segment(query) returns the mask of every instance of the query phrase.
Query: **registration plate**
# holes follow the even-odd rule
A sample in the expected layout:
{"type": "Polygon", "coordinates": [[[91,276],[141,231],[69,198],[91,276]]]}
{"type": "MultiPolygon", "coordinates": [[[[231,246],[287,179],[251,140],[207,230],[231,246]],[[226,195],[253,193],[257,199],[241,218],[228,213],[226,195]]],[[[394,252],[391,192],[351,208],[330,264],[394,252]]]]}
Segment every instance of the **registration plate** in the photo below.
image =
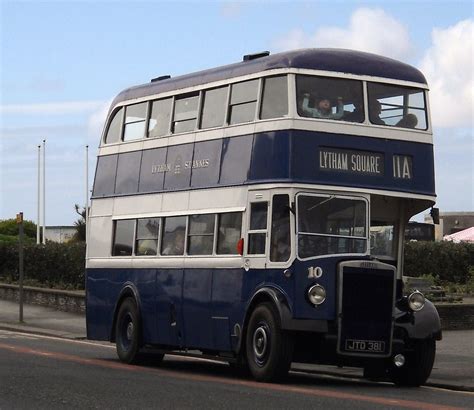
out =
{"type": "Polygon", "coordinates": [[[345,351],[362,352],[372,352],[381,353],[385,351],[385,341],[361,340],[347,339],[345,342],[345,351]]]}

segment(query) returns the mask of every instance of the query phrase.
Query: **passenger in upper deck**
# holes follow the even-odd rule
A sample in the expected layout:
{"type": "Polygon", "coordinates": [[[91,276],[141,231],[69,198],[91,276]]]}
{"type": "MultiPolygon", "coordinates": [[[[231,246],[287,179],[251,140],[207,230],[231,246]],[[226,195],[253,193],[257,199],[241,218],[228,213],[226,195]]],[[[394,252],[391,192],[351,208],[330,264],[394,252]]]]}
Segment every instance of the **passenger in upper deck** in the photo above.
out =
{"type": "Polygon", "coordinates": [[[345,121],[361,123],[364,122],[365,117],[363,104],[362,103],[355,105],[354,111],[344,111],[344,115],[342,119],[345,121]]]}
{"type": "Polygon", "coordinates": [[[369,105],[369,117],[370,121],[372,124],[381,125],[386,125],[385,121],[384,121],[380,118],[381,110],[381,105],[379,101],[375,99],[376,100],[370,100],[369,105]]]}
{"type": "Polygon", "coordinates": [[[336,113],[332,113],[332,105],[330,98],[325,96],[320,98],[318,102],[316,107],[310,107],[309,104],[310,98],[310,94],[306,93],[303,98],[302,109],[304,113],[315,118],[340,119],[344,116],[344,107],[342,97],[338,97],[337,102],[337,108],[336,113]]]}
{"type": "Polygon", "coordinates": [[[395,125],[399,127],[410,128],[415,128],[418,123],[418,119],[417,119],[416,115],[412,114],[413,113],[408,113],[395,125]]]}

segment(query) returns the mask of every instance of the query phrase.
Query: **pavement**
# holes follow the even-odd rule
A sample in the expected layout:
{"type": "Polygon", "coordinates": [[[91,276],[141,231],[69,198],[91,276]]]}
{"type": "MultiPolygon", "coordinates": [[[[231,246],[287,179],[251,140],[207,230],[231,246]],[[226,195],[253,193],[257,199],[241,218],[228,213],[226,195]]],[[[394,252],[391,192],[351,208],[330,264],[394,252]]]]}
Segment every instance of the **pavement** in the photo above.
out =
{"type": "MultiPolygon", "coordinates": [[[[443,341],[437,342],[437,354],[432,373],[427,383],[428,386],[444,388],[453,390],[474,392],[474,330],[459,330],[455,331],[443,331],[443,341]]],[[[0,329],[60,337],[70,339],[86,339],[86,327],[84,315],[59,311],[50,308],[34,305],[24,305],[23,314],[23,322],[19,323],[19,305],[15,302],[0,300],[0,329]]],[[[355,368],[340,368],[328,366],[293,364],[293,370],[327,375],[332,376],[357,379],[362,377],[362,370],[355,368]]]]}

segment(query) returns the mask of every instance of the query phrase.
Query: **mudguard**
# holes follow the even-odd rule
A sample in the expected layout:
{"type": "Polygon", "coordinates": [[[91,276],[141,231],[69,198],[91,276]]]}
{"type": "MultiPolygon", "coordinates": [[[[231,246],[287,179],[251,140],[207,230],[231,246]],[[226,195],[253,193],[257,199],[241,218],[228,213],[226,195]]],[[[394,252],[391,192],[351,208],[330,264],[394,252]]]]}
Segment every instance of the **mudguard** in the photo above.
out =
{"type": "Polygon", "coordinates": [[[433,303],[426,299],[424,308],[417,312],[404,312],[396,309],[396,317],[395,326],[400,327],[405,329],[409,337],[413,339],[421,339],[432,338],[436,340],[442,340],[442,332],[440,318],[437,310],[433,303]]]}
{"type": "MultiPolygon", "coordinates": [[[[272,287],[262,287],[252,297],[247,306],[244,323],[244,329],[245,329],[251,313],[254,307],[260,303],[267,301],[271,301],[277,309],[279,316],[282,330],[295,331],[320,332],[328,332],[327,320],[304,320],[294,319],[287,297],[280,289],[272,287]]],[[[240,347],[240,341],[239,342],[239,349],[240,347]]]]}
{"type": "Polygon", "coordinates": [[[139,316],[141,316],[141,303],[139,294],[138,290],[135,285],[131,282],[126,282],[123,287],[119,294],[119,295],[116,299],[116,303],[113,312],[113,319],[111,327],[109,333],[110,337],[109,338],[110,342],[115,342],[115,327],[118,311],[122,302],[125,297],[133,297],[135,300],[137,305],[138,311],[139,316]]]}

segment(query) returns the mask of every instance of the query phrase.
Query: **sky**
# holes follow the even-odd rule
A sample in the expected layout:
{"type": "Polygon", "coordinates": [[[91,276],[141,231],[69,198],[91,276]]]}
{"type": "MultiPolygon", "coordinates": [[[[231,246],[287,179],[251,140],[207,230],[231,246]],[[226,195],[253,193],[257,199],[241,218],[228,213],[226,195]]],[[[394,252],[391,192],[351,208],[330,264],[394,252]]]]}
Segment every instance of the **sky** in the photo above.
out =
{"type": "Polygon", "coordinates": [[[98,145],[106,113],[114,96],[126,87],[148,82],[155,77],[167,74],[175,76],[240,61],[245,54],[268,50],[272,53],[306,47],[336,47],[367,51],[397,59],[419,68],[426,75],[430,89],[431,112],[434,131],[437,202],[441,212],[474,211],[473,66],[474,4],[471,0],[432,1],[239,1],[93,1],[26,1],[0,0],[0,219],[11,218],[22,211],[26,219],[37,220],[37,148],[46,138],[46,226],[71,225],[78,218],[73,205],[86,203],[85,165],[86,161],[85,146],[89,145],[89,188],[92,187],[98,145]]]}

